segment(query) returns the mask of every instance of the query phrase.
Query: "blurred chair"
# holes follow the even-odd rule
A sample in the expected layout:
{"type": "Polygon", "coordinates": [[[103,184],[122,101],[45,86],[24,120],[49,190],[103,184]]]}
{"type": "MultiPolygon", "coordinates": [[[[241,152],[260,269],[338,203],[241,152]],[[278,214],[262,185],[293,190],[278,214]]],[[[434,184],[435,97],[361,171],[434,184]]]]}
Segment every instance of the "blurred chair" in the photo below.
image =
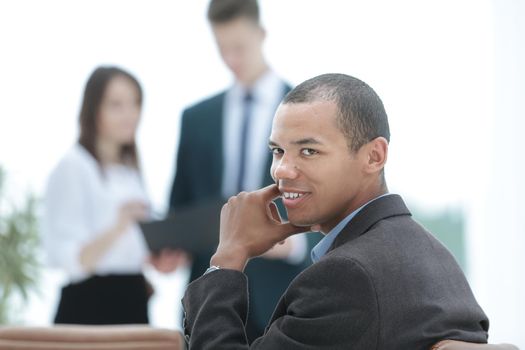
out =
{"type": "Polygon", "coordinates": [[[46,327],[4,326],[0,326],[0,350],[77,350],[81,349],[100,350],[184,350],[183,338],[180,332],[173,330],[159,329],[144,325],[112,325],[96,326],[74,325],[56,325],[58,326],[46,327]]]}
{"type": "Polygon", "coordinates": [[[439,342],[433,346],[430,350],[520,350],[516,346],[509,344],[481,344],[464,342],[460,341],[450,340],[445,340],[439,342]]]}

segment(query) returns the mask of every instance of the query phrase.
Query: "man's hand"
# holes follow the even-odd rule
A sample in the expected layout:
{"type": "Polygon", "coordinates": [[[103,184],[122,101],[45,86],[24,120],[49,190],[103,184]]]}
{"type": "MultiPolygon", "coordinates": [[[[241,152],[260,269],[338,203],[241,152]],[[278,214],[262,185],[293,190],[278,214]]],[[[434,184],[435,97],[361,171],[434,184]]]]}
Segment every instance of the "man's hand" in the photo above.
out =
{"type": "Polygon", "coordinates": [[[269,250],[263,254],[261,256],[268,259],[286,259],[290,254],[292,250],[293,243],[291,238],[287,238],[286,240],[282,241],[275,245],[269,250]]]}
{"type": "Polygon", "coordinates": [[[297,233],[304,232],[304,228],[294,226],[289,223],[282,223],[276,206],[273,200],[281,195],[275,184],[250,193],[242,192],[238,195],[230,198],[228,203],[224,205],[221,212],[220,241],[216,252],[211,259],[211,265],[242,271],[250,258],[263,254],[276,244],[297,233]]]}

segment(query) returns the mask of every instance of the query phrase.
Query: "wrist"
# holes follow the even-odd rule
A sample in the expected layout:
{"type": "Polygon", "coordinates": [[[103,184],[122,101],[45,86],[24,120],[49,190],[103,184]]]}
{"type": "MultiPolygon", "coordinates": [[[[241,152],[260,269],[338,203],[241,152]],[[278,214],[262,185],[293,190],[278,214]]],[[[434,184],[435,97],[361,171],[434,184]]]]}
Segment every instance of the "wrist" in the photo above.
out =
{"type": "Polygon", "coordinates": [[[204,273],[203,275],[205,275],[214,271],[220,270],[222,268],[219,266],[215,265],[211,265],[204,273]]]}
{"type": "Polygon", "coordinates": [[[221,269],[230,269],[239,271],[243,271],[247,263],[248,259],[245,255],[241,254],[229,254],[225,252],[219,250],[210,258],[210,266],[220,266],[221,269]]]}
{"type": "Polygon", "coordinates": [[[130,225],[129,221],[123,220],[118,220],[112,230],[117,237],[125,232],[126,232],[130,225]]]}

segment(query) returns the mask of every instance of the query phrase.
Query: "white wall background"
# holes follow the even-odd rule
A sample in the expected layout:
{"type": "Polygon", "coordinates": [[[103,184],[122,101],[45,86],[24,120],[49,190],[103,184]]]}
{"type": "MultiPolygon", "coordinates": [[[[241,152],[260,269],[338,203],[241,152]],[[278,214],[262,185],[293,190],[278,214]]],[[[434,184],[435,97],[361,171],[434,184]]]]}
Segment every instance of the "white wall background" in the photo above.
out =
{"type": "MultiPolygon", "coordinates": [[[[523,153],[523,134],[525,130],[525,21],[525,2],[514,0],[499,1],[494,1],[493,11],[494,23],[494,84],[491,88],[494,102],[494,107],[490,128],[489,151],[484,162],[484,181],[470,200],[470,228],[469,232],[470,250],[471,281],[480,303],[490,317],[492,337],[499,341],[512,340],[522,348],[525,348],[525,259],[524,255],[525,243],[525,165],[523,153]]],[[[473,139],[479,139],[474,132],[473,139]]]]}
{"type": "MultiPolygon", "coordinates": [[[[476,295],[491,319],[491,341],[513,341],[525,348],[525,338],[519,327],[524,323],[524,224],[524,164],[519,141],[523,130],[524,58],[524,8],[521,0],[399,0],[340,1],[336,0],[263,0],[260,5],[267,32],[266,53],[273,67],[293,84],[320,73],[341,72],[359,77],[375,88],[383,100],[390,118],[392,138],[387,175],[391,191],[401,193],[409,202],[430,210],[452,207],[464,207],[468,215],[469,275],[476,295]]],[[[145,178],[156,210],[162,214],[166,209],[178,138],[179,117],[183,107],[228,85],[232,79],[221,63],[205,18],[207,0],[178,1],[114,0],[67,1],[63,0],[0,0],[0,164],[8,170],[10,195],[17,201],[27,190],[41,195],[49,171],[77,137],[77,118],[83,86],[89,74],[98,64],[118,64],[137,75],[145,89],[145,103],[139,141],[145,178]]],[[[153,312],[154,325],[174,326],[185,273],[160,277],[152,272],[158,291],[153,312]]],[[[44,275],[45,291],[30,302],[27,323],[49,323],[60,277],[49,271],[44,275]]]]}

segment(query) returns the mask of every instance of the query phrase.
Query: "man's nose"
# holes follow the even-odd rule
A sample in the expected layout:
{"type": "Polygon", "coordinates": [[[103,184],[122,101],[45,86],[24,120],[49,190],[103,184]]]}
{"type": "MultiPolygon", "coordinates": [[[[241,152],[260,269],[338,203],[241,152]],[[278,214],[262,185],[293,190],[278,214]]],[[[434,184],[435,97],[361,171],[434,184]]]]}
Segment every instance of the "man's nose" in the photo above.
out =
{"type": "Polygon", "coordinates": [[[297,178],[298,174],[298,170],[296,165],[293,160],[285,156],[283,156],[280,160],[276,160],[274,165],[273,176],[275,180],[292,179],[297,178]]]}

